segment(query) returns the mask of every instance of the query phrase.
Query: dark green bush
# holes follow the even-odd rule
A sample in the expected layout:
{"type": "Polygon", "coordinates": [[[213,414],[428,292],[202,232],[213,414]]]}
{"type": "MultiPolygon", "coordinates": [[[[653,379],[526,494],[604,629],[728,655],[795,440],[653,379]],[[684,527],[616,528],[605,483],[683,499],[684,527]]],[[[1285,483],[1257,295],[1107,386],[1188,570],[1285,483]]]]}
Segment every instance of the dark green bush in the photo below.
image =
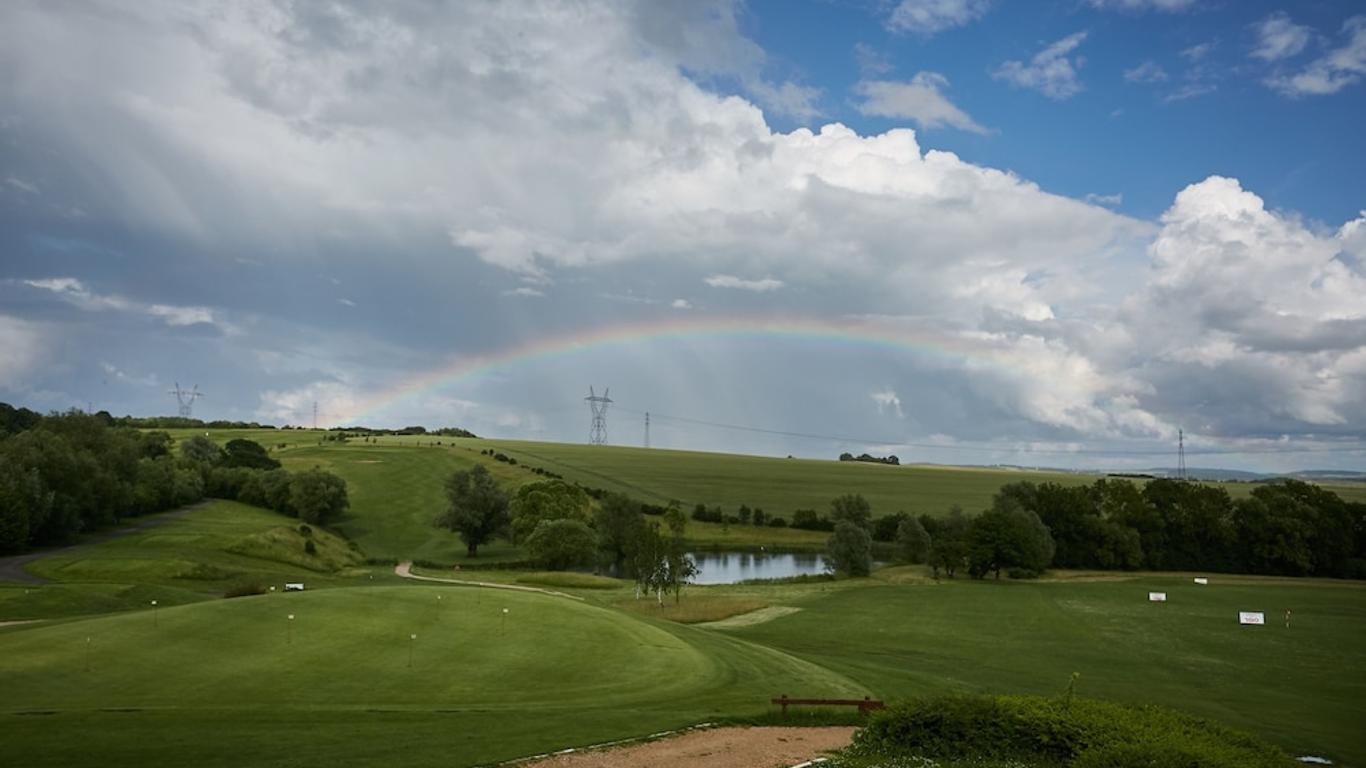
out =
{"type": "Polygon", "coordinates": [[[1250,735],[1218,724],[1161,707],[1124,705],[1086,699],[992,696],[942,696],[912,700],[874,714],[866,727],[857,733],[845,756],[852,758],[917,756],[940,760],[983,759],[1090,768],[1286,768],[1296,763],[1276,747],[1250,735]]]}
{"type": "Polygon", "coordinates": [[[317,555],[317,550],[316,545],[312,539],[305,540],[304,550],[307,554],[312,555],[317,555]]]}
{"type": "Polygon", "coordinates": [[[224,592],[224,598],[231,598],[264,594],[267,592],[267,588],[264,584],[255,581],[239,582],[231,586],[224,592]]]}
{"type": "Polygon", "coordinates": [[[312,528],[306,524],[300,524],[298,528],[299,533],[306,537],[312,536],[312,528]]]}

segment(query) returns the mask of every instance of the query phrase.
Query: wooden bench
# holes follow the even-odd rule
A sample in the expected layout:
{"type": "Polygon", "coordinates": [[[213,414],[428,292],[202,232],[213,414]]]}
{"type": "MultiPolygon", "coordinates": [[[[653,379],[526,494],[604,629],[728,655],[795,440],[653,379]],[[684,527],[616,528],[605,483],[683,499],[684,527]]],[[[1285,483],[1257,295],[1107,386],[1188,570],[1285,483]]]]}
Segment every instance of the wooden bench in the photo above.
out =
{"type": "Polygon", "coordinates": [[[831,706],[857,706],[861,714],[865,714],[871,710],[885,709],[885,703],[880,700],[874,700],[868,697],[861,699],[808,699],[790,698],[785,694],[777,698],[771,699],[771,703],[781,706],[783,716],[786,717],[788,705],[831,706]]]}

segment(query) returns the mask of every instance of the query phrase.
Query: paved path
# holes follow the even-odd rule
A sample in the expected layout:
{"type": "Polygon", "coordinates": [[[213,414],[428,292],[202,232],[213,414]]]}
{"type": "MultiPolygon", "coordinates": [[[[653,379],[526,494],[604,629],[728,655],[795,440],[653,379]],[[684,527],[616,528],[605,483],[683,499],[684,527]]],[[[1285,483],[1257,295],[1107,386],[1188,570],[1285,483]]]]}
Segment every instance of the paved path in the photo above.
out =
{"type": "Polygon", "coordinates": [[[433,577],[419,575],[411,573],[412,561],[403,561],[396,566],[394,571],[396,575],[405,578],[430,582],[520,591],[537,593],[583,601],[582,597],[562,592],[534,587],[519,585],[433,577]]]}
{"type": "Polygon", "coordinates": [[[78,543],[54,549],[49,549],[4,557],[0,557],[0,581],[12,581],[36,584],[48,583],[50,580],[27,572],[23,567],[33,561],[53,555],[66,554],[115,538],[142,531],[180,517],[211,502],[207,500],[186,507],[137,519],[136,523],[127,526],[94,533],[84,537],[78,543]]]}
{"type": "Polygon", "coordinates": [[[686,766],[704,768],[786,768],[819,757],[824,753],[848,745],[855,729],[851,727],[828,727],[806,728],[771,727],[734,728],[728,727],[696,730],[664,739],[600,750],[591,750],[555,755],[519,764],[518,768],[655,768],[659,766],[686,766]]]}

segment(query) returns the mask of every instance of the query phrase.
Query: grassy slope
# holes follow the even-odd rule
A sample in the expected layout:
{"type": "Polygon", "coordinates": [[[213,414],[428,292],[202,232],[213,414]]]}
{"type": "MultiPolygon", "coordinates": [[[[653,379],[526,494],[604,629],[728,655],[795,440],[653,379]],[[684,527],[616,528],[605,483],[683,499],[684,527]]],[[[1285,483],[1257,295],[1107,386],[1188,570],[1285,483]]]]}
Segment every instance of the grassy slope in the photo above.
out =
{"type": "Polygon", "coordinates": [[[29,564],[26,570],[53,582],[41,585],[0,583],[0,621],[92,614],[145,607],[154,599],[166,606],[217,598],[230,586],[244,582],[281,585],[284,581],[301,581],[313,585],[353,583],[369,576],[348,568],[361,559],[344,541],[318,528],[311,534],[319,553],[310,556],[303,551],[305,537],[297,531],[297,521],[269,511],[232,502],[214,501],[163,524],[69,552],[58,552],[29,564]]]}
{"type": "Polygon", "coordinates": [[[855,695],[863,690],[839,676],[782,654],[712,633],[645,621],[597,606],[539,595],[421,586],[336,589],[219,601],[162,610],[156,623],[147,611],[53,625],[0,630],[0,679],[7,681],[0,722],[0,764],[66,765],[99,759],[106,766],[145,764],[149,744],[169,743],[166,762],[201,765],[284,764],[388,764],[399,755],[404,765],[470,765],[573,744],[626,736],[726,715],[762,711],[774,687],[822,691],[824,695],[855,695]]]}
{"type": "Polygon", "coordinates": [[[1078,690],[1085,695],[1116,700],[1165,704],[1258,732],[1301,754],[1327,754],[1350,764],[1366,764],[1366,732],[1360,728],[1361,706],[1366,700],[1366,647],[1359,641],[1366,631],[1366,585],[1329,581],[1216,578],[1210,587],[1196,587],[1184,576],[1147,576],[1126,581],[1011,583],[958,582],[917,586],[880,586],[842,591],[803,603],[803,611],[733,633],[789,652],[845,674],[889,698],[949,690],[1044,694],[1062,691],[1073,672],[1081,673],[1078,690]],[[1235,622],[1238,610],[1265,610],[1270,626],[1242,628],[1235,622]],[[1146,591],[1168,591],[1167,604],[1147,603],[1146,591]],[[1295,610],[1289,631],[1278,622],[1286,606],[1295,610]]]}

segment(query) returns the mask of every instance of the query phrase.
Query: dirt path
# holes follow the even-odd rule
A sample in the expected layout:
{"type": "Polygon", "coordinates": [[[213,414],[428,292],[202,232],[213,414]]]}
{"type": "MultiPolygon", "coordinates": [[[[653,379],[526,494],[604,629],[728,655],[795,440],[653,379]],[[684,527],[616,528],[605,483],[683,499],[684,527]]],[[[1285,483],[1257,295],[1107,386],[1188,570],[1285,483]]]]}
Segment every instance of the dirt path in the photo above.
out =
{"type": "Polygon", "coordinates": [[[82,538],[78,543],[54,549],[49,549],[4,557],[0,557],[0,581],[11,581],[38,584],[47,583],[51,580],[27,572],[23,567],[33,561],[53,555],[65,554],[112,539],[148,529],[178,518],[211,502],[207,500],[189,506],[139,519],[136,523],[127,526],[95,533],[82,538]]]}
{"type": "Polygon", "coordinates": [[[849,745],[855,727],[792,728],[774,727],[732,728],[727,727],[691,731],[682,735],[645,743],[598,750],[556,755],[520,764],[518,768],[652,768],[659,766],[687,766],[699,768],[786,768],[821,756],[828,751],[849,745]]]}
{"type": "Polygon", "coordinates": [[[475,581],[471,580],[441,578],[418,575],[411,573],[412,561],[405,561],[398,564],[394,571],[396,575],[405,578],[430,582],[530,592],[543,594],[583,601],[582,597],[562,592],[529,586],[475,581]]]}

